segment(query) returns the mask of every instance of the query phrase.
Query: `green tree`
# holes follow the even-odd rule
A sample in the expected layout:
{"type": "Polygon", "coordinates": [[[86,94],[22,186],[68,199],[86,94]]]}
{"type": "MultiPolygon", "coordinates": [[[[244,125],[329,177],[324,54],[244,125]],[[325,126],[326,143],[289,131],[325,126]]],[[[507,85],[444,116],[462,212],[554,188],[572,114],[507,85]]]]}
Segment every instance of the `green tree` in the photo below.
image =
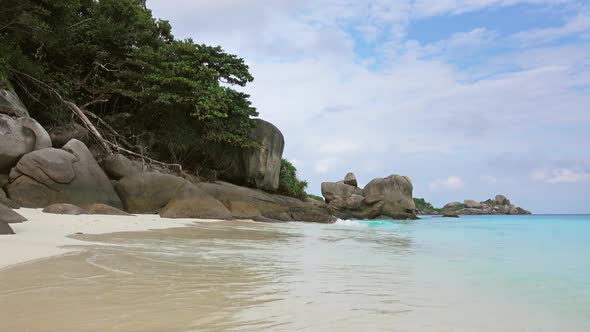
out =
{"type": "Polygon", "coordinates": [[[282,159],[280,172],[279,187],[279,193],[289,196],[298,198],[304,200],[307,196],[305,190],[308,184],[307,181],[297,179],[297,170],[292,163],[285,159],[282,159]]]}
{"type": "Polygon", "coordinates": [[[110,123],[129,137],[135,137],[145,132],[156,138],[156,147],[166,151],[171,148],[177,152],[198,144],[222,143],[234,146],[253,146],[248,134],[252,124],[251,117],[258,114],[251,106],[248,95],[237,90],[253,80],[244,61],[220,48],[197,44],[190,40],[175,40],[168,21],[156,20],[141,0],[3,0],[0,15],[0,75],[9,79],[33,116],[43,124],[50,125],[68,120],[71,116],[57,95],[81,105],[91,104],[90,110],[106,118],[124,114],[130,115],[110,123]]]}

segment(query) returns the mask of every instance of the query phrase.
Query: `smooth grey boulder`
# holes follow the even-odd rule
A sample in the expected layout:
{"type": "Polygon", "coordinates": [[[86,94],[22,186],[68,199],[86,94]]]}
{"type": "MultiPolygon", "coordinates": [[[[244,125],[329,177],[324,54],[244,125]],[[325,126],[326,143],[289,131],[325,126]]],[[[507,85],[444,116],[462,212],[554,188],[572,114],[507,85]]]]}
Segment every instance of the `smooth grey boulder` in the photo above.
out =
{"type": "Polygon", "coordinates": [[[123,178],[115,184],[115,189],[122,201],[125,211],[132,213],[143,214],[157,214],[163,207],[167,205],[177,192],[187,181],[182,178],[172,175],[149,172],[144,172],[131,175],[123,178]]]}
{"type": "Polygon", "coordinates": [[[253,215],[260,215],[269,218],[284,221],[297,221],[327,223],[331,223],[335,221],[322,202],[309,202],[286,196],[271,194],[258,189],[242,187],[224,182],[218,182],[214,183],[199,183],[197,186],[223,203],[231,212],[234,218],[252,218],[253,215]]]}
{"type": "Polygon", "coordinates": [[[97,215],[105,215],[126,216],[133,216],[133,215],[121,210],[105,204],[91,204],[85,208],[88,214],[97,215]]]}
{"type": "Polygon", "coordinates": [[[24,105],[17,95],[12,91],[8,89],[4,82],[0,82],[0,113],[5,114],[12,116],[19,117],[29,117],[29,113],[24,105]]]}
{"type": "Polygon", "coordinates": [[[0,222],[9,223],[21,223],[25,221],[27,221],[27,219],[22,216],[8,207],[2,204],[0,204],[0,222]]]}
{"type": "Polygon", "coordinates": [[[358,187],[358,183],[355,175],[351,172],[350,172],[348,173],[347,173],[344,179],[344,183],[351,186],[358,187]]]}
{"type": "Polygon", "coordinates": [[[255,119],[256,124],[251,133],[253,139],[261,144],[261,148],[248,151],[244,153],[245,169],[247,182],[254,183],[257,188],[274,191],[278,189],[279,185],[279,178],[283,151],[285,142],[283,135],[278,128],[269,122],[259,119],[255,119]]]}
{"type": "Polygon", "coordinates": [[[29,153],[22,157],[18,163],[12,170],[10,176],[10,182],[5,188],[9,197],[17,203],[24,207],[35,208],[42,208],[52,204],[61,203],[67,203],[82,206],[97,203],[107,204],[118,208],[122,207],[121,201],[114,190],[110,181],[84,143],[74,139],[65,144],[62,149],[48,148],[29,153]]]}
{"type": "Polygon", "coordinates": [[[168,203],[159,213],[162,218],[187,218],[210,219],[232,219],[232,214],[222,203],[191,183],[186,181],[179,189],[168,203]]]}
{"type": "Polygon", "coordinates": [[[77,215],[88,214],[88,212],[80,207],[77,206],[72,204],[60,203],[56,203],[58,204],[53,204],[46,207],[42,210],[42,212],[51,214],[72,215],[77,215]]]}
{"type": "Polygon", "coordinates": [[[10,226],[10,225],[4,222],[0,222],[0,235],[13,235],[15,234],[13,230],[10,226]]]}
{"type": "Polygon", "coordinates": [[[113,179],[118,180],[124,177],[133,175],[133,174],[141,172],[141,169],[132,161],[126,157],[120,154],[113,154],[104,158],[102,164],[103,168],[109,177],[113,179]]]}
{"type": "Polygon", "coordinates": [[[16,203],[8,198],[7,197],[3,189],[0,186],[0,204],[12,209],[17,209],[21,207],[16,203]]]}
{"type": "Polygon", "coordinates": [[[416,210],[412,195],[413,189],[411,181],[408,177],[395,175],[384,178],[378,178],[373,180],[363,189],[344,183],[347,181],[331,182],[324,182],[321,187],[329,212],[335,216],[342,219],[371,219],[380,218],[403,219],[416,219],[416,210]]]}
{"type": "Polygon", "coordinates": [[[48,134],[41,125],[31,118],[25,117],[15,119],[4,114],[0,114],[0,173],[7,173],[18,161],[21,157],[30,152],[41,149],[50,148],[52,143],[48,134]]]}
{"type": "Polygon", "coordinates": [[[413,214],[416,209],[413,197],[413,184],[408,176],[392,175],[385,178],[378,178],[371,181],[364,187],[363,192],[365,197],[379,197],[383,203],[380,214],[394,218],[408,214],[413,214]]]}
{"type": "Polygon", "coordinates": [[[323,196],[328,204],[335,199],[339,197],[345,200],[352,195],[358,195],[362,197],[363,193],[362,189],[344,183],[334,182],[323,182],[321,185],[321,192],[323,196]]]}
{"type": "Polygon", "coordinates": [[[250,136],[253,140],[259,144],[260,148],[235,148],[224,146],[209,147],[204,153],[204,158],[209,160],[210,165],[203,171],[207,178],[213,171],[218,178],[238,185],[243,185],[272,192],[277,190],[279,186],[279,178],[283,151],[284,149],[284,137],[278,128],[272,124],[261,119],[253,119],[255,126],[251,129],[250,136]]]}
{"type": "Polygon", "coordinates": [[[261,216],[261,212],[255,207],[251,204],[246,202],[240,201],[227,201],[226,205],[231,214],[233,218],[240,219],[252,219],[256,217],[261,216]]]}
{"type": "Polygon", "coordinates": [[[219,201],[198,187],[183,178],[166,174],[146,172],[125,177],[116,183],[115,188],[122,200],[126,210],[132,213],[159,213],[162,218],[188,218],[211,219],[230,219],[232,216],[229,210],[219,201]]]}

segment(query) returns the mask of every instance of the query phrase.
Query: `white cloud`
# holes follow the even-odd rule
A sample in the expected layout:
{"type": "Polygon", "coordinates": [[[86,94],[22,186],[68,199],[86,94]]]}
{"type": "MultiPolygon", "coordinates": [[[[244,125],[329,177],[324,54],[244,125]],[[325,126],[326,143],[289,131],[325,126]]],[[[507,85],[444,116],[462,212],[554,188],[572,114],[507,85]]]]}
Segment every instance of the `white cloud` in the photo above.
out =
{"type": "Polygon", "coordinates": [[[576,34],[586,33],[590,31],[590,12],[586,13],[581,13],[571,18],[563,25],[559,27],[536,29],[525,31],[518,33],[513,36],[517,41],[527,43],[545,43],[565,37],[576,34]]]}
{"type": "Polygon", "coordinates": [[[491,185],[497,184],[498,183],[498,179],[496,177],[489,175],[482,175],[481,177],[480,175],[480,180],[485,183],[491,185]]]}
{"type": "Polygon", "coordinates": [[[449,176],[449,177],[442,179],[437,179],[431,182],[430,185],[430,189],[433,190],[450,190],[450,191],[462,189],[464,185],[463,181],[460,177],[456,176],[449,176]]]}
{"type": "Polygon", "coordinates": [[[575,183],[590,182],[590,173],[583,171],[565,168],[558,168],[560,169],[546,170],[537,170],[531,173],[530,178],[536,181],[540,181],[552,184],[575,183]]]}
{"type": "MultiPolygon", "coordinates": [[[[476,179],[486,171],[525,182],[529,167],[521,169],[518,175],[509,167],[485,171],[489,157],[506,152],[519,156],[532,154],[539,158],[548,158],[549,151],[559,151],[565,159],[575,154],[581,158],[589,157],[586,142],[590,141],[590,134],[586,129],[590,123],[590,95],[583,88],[590,84],[590,42],[564,45],[535,44],[525,49],[486,26],[457,31],[444,39],[427,44],[407,39],[406,30],[409,22],[418,17],[458,14],[462,12],[521,3],[555,4],[560,1],[542,0],[443,0],[439,1],[333,0],[248,0],[240,1],[176,0],[162,1],[148,0],[156,15],[171,19],[175,34],[201,42],[218,45],[245,58],[256,80],[246,88],[261,117],[275,124],[284,134],[286,141],[284,157],[297,160],[298,174],[309,181],[309,191],[318,193],[321,181],[337,181],[350,170],[364,180],[395,174],[411,175],[417,192],[432,189],[431,195],[443,202],[446,190],[457,190],[464,186],[461,177],[447,177],[448,173],[460,174],[466,179],[476,179]],[[356,51],[358,39],[375,44],[376,51],[366,50],[360,56],[356,51]],[[463,67],[459,59],[477,62],[470,68],[463,67]],[[481,53],[491,47],[495,52],[481,53]],[[432,183],[426,179],[440,178],[432,183]]],[[[513,188],[503,188],[514,184],[502,181],[502,189],[513,192],[524,187],[516,180],[513,188]]],[[[563,181],[573,174],[562,174],[559,178],[548,171],[547,176],[563,181]]],[[[492,183],[491,178],[481,178],[480,188],[492,183]]]]}

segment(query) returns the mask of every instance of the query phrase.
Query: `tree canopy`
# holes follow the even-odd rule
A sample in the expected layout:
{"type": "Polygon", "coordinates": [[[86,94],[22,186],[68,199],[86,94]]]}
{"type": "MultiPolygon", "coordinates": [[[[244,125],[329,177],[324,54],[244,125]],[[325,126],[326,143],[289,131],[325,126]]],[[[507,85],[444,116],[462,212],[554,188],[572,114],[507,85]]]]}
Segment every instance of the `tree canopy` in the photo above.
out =
{"type": "Polygon", "coordinates": [[[221,48],[199,44],[190,39],[178,40],[172,35],[170,22],[154,18],[141,0],[4,0],[0,14],[0,78],[8,78],[33,116],[45,126],[67,121],[71,114],[55,96],[59,95],[106,117],[122,115],[115,123],[129,135],[136,137],[147,131],[157,137],[156,148],[162,151],[187,149],[197,144],[220,143],[243,147],[254,145],[248,135],[253,124],[250,118],[258,114],[249,101],[249,96],[238,90],[253,80],[243,59],[227,53],[221,48]]]}

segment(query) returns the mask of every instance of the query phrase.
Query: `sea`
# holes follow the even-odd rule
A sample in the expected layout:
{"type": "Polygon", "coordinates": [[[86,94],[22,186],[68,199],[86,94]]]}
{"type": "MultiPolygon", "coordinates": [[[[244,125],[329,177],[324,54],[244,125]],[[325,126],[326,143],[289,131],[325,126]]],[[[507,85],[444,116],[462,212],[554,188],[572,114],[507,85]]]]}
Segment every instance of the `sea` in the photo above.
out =
{"type": "Polygon", "coordinates": [[[269,224],[241,221],[198,223],[189,227],[143,232],[75,236],[87,242],[77,252],[0,270],[0,331],[414,331],[517,331],[590,332],[590,215],[534,215],[529,216],[464,216],[457,219],[425,216],[416,221],[339,221],[334,224],[295,223],[269,224]]]}

